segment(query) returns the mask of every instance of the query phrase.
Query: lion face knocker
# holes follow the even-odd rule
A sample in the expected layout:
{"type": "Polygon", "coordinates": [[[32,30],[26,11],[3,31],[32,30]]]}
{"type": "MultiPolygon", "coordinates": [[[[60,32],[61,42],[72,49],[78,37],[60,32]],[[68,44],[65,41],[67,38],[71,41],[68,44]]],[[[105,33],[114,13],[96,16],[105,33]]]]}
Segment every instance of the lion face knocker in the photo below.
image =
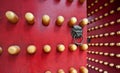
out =
{"type": "Polygon", "coordinates": [[[83,31],[82,31],[82,27],[80,27],[80,26],[76,25],[72,27],[71,33],[72,37],[74,40],[73,40],[76,45],[81,45],[82,44],[82,40],[83,40],[82,33],[83,31]],[[79,39],[81,39],[80,41],[79,39]],[[79,41],[78,40],[79,40],[79,41]]]}

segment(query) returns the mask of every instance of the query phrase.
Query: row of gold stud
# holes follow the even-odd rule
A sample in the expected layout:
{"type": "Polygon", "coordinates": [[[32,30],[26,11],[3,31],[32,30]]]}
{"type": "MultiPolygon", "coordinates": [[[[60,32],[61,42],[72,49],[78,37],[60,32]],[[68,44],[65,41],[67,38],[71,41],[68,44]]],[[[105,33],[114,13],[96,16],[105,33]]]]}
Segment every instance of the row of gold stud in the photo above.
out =
{"type": "MultiPolygon", "coordinates": [[[[7,11],[5,14],[6,17],[8,21],[15,24],[19,21],[19,16],[18,18],[17,14],[12,11],[7,11]]],[[[26,15],[24,16],[26,21],[27,21],[28,24],[34,24],[35,22],[35,16],[32,14],[34,13],[28,12],[24,14],[26,15]]],[[[48,26],[49,25],[51,20],[50,17],[50,16],[45,14],[45,15],[42,16],[42,24],[46,26],[48,26]]],[[[60,26],[62,25],[64,21],[64,17],[62,16],[58,16],[55,22],[56,22],[57,25],[60,26]]],[[[74,26],[77,22],[77,18],[75,17],[71,17],[69,21],[68,22],[69,27],[70,26],[74,26]]],[[[79,22],[79,25],[83,27],[88,24],[88,20],[89,19],[85,18],[79,22]]]]}
{"type": "Polygon", "coordinates": [[[95,66],[93,66],[89,64],[86,66],[97,71],[101,73],[108,73],[108,71],[106,71],[95,66]]]}
{"type": "MultiPolygon", "coordinates": [[[[11,45],[13,46],[9,46],[8,49],[8,53],[12,55],[18,54],[20,51],[20,47],[17,45],[11,45]]],[[[37,49],[35,45],[30,45],[27,47],[27,51],[30,55],[31,54],[37,53],[36,52],[37,49]]],[[[50,53],[52,49],[50,45],[46,44],[48,45],[44,45],[43,47],[43,51],[46,53],[50,53]]],[[[65,48],[64,44],[58,44],[56,48],[58,50],[56,51],[62,52],[66,49],[65,48]]],[[[68,47],[71,52],[76,51],[77,50],[77,46],[74,44],[70,44],[69,47],[68,47]]],[[[83,44],[80,46],[80,50],[84,51],[88,49],[88,45],[87,44],[83,44]]],[[[2,47],[0,47],[0,54],[2,54],[3,50],[2,51],[2,47]]]]}
{"type": "Polygon", "coordinates": [[[106,46],[106,47],[108,46],[113,47],[111,46],[116,46],[120,47],[120,43],[89,43],[88,46],[106,46]]]}
{"type": "MultiPolygon", "coordinates": [[[[95,18],[88,22],[91,23],[92,23],[101,19],[104,17],[106,17],[110,14],[111,15],[115,13],[115,10],[109,10],[111,11],[104,13],[104,14],[99,16],[95,18]]],[[[120,11],[120,7],[119,6],[116,10],[119,11],[120,11]]]]}
{"type": "Polygon", "coordinates": [[[89,32],[95,30],[101,29],[102,28],[107,27],[111,25],[114,25],[116,23],[120,23],[120,19],[115,20],[117,21],[111,21],[107,23],[99,25],[100,26],[95,26],[90,28],[89,27],[87,31],[89,32]]]}
{"type": "MultiPolygon", "coordinates": [[[[82,66],[78,69],[80,70],[78,72],[77,69],[73,67],[71,67],[69,68],[69,72],[67,73],[79,73],[77,72],[84,73],[88,73],[88,69],[86,67],[82,66]]],[[[57,73],[65,73],[64,69],[58,69],[57,73]]],[[[44,72],[46,73],[53,73],[49,70],[48,70],[46,71],[44,72]]]]}
{"type": "Polygon", "coordinates": [[[120,58],[120,54],[111,53],[105,52],[92,51],[88,51],[88,54],[92,54],[101,55],[107,56],[120,58]]]}
{"type": "Polygon", "coordinates": [[[111,67],[115,67],[116,69],[120,69],[120,65],[116,65],[113,63],[111,63],[100,60],[92,58],[88,58],[88,60],[94,62],[102,64],[107,66],[107,65],[111,67]]]}
{"type": "Polygon", "coordinates": [[[93,6],[98,3],[98,0],[96,0],[88,6],[88,10],[89,9],[93,6]]]}
{"type": "MultiPolygon", "coordinates": [[[[97,12],[102,9],[104,8],[102,7],[107,7],[109,4],[110,3],[113,3],[114,1],[115,0],[110,0],[110,2],[109,3],[105,3],[104,4],[103,6],[99,6],[98,9],[96,9],[92,11],[89,13],[88,12],[88,16],[92,15],[96,12],[97,12]]],[[[92,5],[93,5],[93,4],[92,3],[92,5]]]]}
{"type": "Polygon", "coordinates": [[[91,39],[95,38],[108,37],[109,36],[120,35],[120,31],[115,31],[117,32],[112,32],[108,33],[100,34],[88,36],[88,38],[92,38],[91,39]]]}

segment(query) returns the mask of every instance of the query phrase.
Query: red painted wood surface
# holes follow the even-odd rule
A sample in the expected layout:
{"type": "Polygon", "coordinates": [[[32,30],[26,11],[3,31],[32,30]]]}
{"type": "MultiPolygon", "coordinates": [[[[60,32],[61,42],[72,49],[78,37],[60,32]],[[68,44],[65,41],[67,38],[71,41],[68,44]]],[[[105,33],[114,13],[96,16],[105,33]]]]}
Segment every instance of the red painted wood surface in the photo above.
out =
{"type": "MultiPolygon", "coordinates": [[[[91,12],[96,10],[94,9],[99,9],[100,6],[103,6],[103,9],[102,9],[97,12],[96,12],[90,16],[88,16],[88,18],[91,23],[88,25],[88,29],[96,26],[102,25],[106,23],[110,23],[111,21],[115,21],[115,24],[111,25],[107,26],[109,27],[104,27],[100,29],[95,30],[88,32],[88,36],[94,35],[107,33],[120,31],[120,23],[117,23],[117,19],[119,19],[120,17],[120,11],[117,11],[117,8],[120,7],[120,3],[119,5],[120,1],[118,0],[113,0],[114,2],[112,3],[109,2],[112,1],[112,0],[99,0],[98,1],[98,3],[95,3],[94,2],[97,1],[97,0],[89,0],[87,3],[87,6],[91,6],[92,2],[93,3],[95,4],[90,9],[86,9],[88,10],[87,13],[91,13],[91,12]],[[109,15],[105,17],[106,16],[102,16],[104,17],[101,19],[98,18],[100,15],[105,15],[103,14],[108,13],[109,15]],[[114,10],[115,11],[114,14],[110,14],[110,12],[109,14],[110,10],[114,10]],[[96,18],[97,17],[98,19],[97,21],[91,22],[92,21],[91,20],[96,18]],[[104,4],[106,3],[110,4],[109,5],[105,7],[104,4]]],[[[109,46],[89,46],[89,51],[93,51],[97,52],[95,51],[102,52],[106,52],[111,53],[120,54],[120,47],[116,46],[111,47],[109,46]]],[[[119,38],[120,36],[115,34],[114,36],[110,36],[98,38],[94,38],[90,40],[92,41],[89,43],[118,43],[120,42],[120,38],[119,38]]],[[[120,59],[114,56],[114,57],[99,55],[92,54],[88,54],[88,57],[91,58],[92,58],[104,61],[104,62],[113,63],[116,65],[120,65],[120,59]]],[[[106,71],[108,71],[108,73],[119,73],[120,70],[115,68],[115,66],[113,67],[111,67],[108,65],[105,66],[104,64],[97,63],[90,61],[88,61],[88,65],[89,64],[93,66],[97,67],[106,71]]],[[[89,73],[99,73],[99,72],[94,70],[94,69],[89,68],[89,73]]]]}
{"type": "MultiPolygon", "coordinates": [[[[3,49],[3,53],[0,56],[0,73],[43,73],[47,70],[49,70],[53,73],[56,73],[58,69],[62,68],[63,69],[64,69],[66,73],[68,73],[69,68],[72,66],[79,70],[80,66],[85,66],[86,64],[86,52],[81,51],[79,50],[80,48],[78,47],[77,51],[73,52],[70,52],[68,48],[68,44],[73,43],[70,31],[71,31],[71,29],[67,24],[70,18],[74,16],[78,19],[78,24],[81,19],[86,17],[86,2],[85,2],[82,4],[81,4],[77,2],[79,1],[75,0],[72,2],[71,3],[66,0],[11,0],[13,1],[7,0],[1,0],[0,3],[0,45],[3,49]],[[17,24],[13,24],[9,23],[5,17],[5,12],[9,10],[14,11],[19,17],[19,21],[17,24]],[[21,50],[19,54],[15,56],[9,55],[7,51],[8,47],[12,45],[16,45],[20,46],[21,50]],[[34,25],[30,25],[26,23],[24,16],[26,12],[32,12],[35,16],[35,23],[34,25]],[[35,45],[37,48],[37,52],[33,55],[29,55],[26,51],[27,46],[32,44],[35,45]],[[45,13],[46,14],[50,16],[51,20],[49,26],[44,26],[41,22],[42,17],[45,13]],[[55,21],[57,17],[57,16],[61,15],[65,17],[65,20],[62,26],[59,26],[61,27],[55,25],[55,21]],[[43,53],[42,49],[45,44],[47,44],[51,45],[52,49],[52,51],[48,54],[43,53]],[[56,46],[61,43],[64,44],[66,48],[64,52],[62,53],[57,52],[56,50],[56,46]]],[[[86,35],[87,31],[85,26],[83,29],[84,34],[83,32],[84,39],[83,43],[86,43],[86,35]]]]}

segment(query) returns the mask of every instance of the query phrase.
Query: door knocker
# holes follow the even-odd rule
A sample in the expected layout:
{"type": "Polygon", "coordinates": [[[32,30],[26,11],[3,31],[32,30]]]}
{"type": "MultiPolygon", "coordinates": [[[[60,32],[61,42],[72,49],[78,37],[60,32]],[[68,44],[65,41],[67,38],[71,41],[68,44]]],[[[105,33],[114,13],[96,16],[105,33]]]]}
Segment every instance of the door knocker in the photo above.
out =
{"type": "Polygon", "coordinates": [[[76,25],[72,27],[71,33],[74,43],[78,46],[80,46],[82,43],[83,39],[82,32],[83,34],[82,27],[80,26],[76,25]],[[78,40],[79,40],[79,41],[78,42],[78,40]]]}

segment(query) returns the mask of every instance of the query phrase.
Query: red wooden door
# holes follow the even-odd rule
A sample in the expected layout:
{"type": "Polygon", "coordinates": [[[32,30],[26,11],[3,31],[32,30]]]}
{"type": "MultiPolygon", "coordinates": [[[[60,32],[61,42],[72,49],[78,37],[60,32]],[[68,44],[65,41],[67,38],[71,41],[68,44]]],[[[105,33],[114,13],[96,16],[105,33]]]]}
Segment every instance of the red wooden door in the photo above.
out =
{"type": "MultiPolygon", "coordinates": [[[[73,39],[71,35],[71,27],[68,26],[68,21],[69,21],[71,17],[76,17],[78,21],[77,21],[76,25],[84,18],[86,17],[86,2],[85,2],[82,4],[77,1],[79,0],[75,0],[71,2],[70,2],[67,0],[10,0],[1,0],[0,3],[0,45],[3,51],[1,55],[0,56],[0,73],[43,73],[48,70],[52,72],[53,73],[57,73],[58,69],[62,69],[67,73],[69,72],[69,68],[72,67],[74,67],[79,73],[79,68],[82,66],[86,66],[86,51],[81,51],[79,47],[78,47],[76,51],[72,52],[69,49],[69,44],[73,43],[73,39]],[[6,11],[13,11],[18,16],[19,20],[16,24],[13,24],[8,21],[5,16],[6,11]],[[33,25],[28,24],[25,19],[24,17],[26,12],[32,12],[35,17],[35,21],[33,25]],[[13,45],[15,45],[19,46],[20,50],[19,54],[16,55],[12,55],[8,53],[8,48],[13,45]],[[50,18],[50,22],[48,26],[44,26],[42,23],[42,16],[46,14],[49,15],[50,18]],[[36,48],[36,53],[31,55],[27,53],[27,47],[30,45],[34,45],[36,48]],[[60,15],[64,17],[64,21],[62,25],[61,26],[57,26],[55,22],[57,17],[60,16],[60,15]],[[61,53],[56,50],[56,48],[58,44],[64,44],[65,48],[65,51],[61,53]],[[45,45],[49,45],[51,46],[51,50],[49,54],[48,52],[47,54],[43,52],[43,46],[45,45]]],[[[87,31],[85,26],[83,29],[83,39],[84,39],[83,43],[86,43],[86,35],[87,31]]]]}
{"type": "Polygon", "coordinates": [[[87,3],[88,7],[87,11],[88,15],[88,18],[90,22],[88,26],[88,38],[92,39],[90,43],[88,43],[89,47],[88,56],[88,63],[89,73],[119,73],[120,69],[120,37],[119,39],[120,31],[120,4],[120,0],[89,0],[87,3]]]}

